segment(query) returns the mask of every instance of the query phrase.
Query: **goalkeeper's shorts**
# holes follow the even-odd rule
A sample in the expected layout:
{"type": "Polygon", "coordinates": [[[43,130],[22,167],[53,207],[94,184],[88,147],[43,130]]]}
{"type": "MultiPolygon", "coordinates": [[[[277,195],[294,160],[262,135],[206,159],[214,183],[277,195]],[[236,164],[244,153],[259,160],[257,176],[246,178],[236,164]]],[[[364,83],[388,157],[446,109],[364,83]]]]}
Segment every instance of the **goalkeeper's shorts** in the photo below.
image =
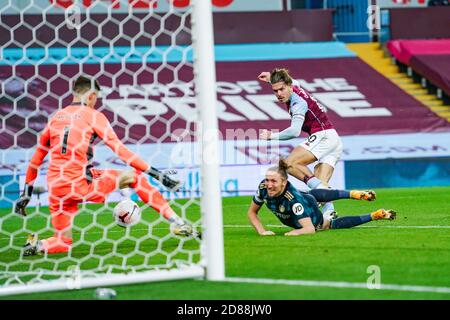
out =
{"type": "Polygon", "coordinates": [[[103,203],[108,195],[112,192],[117,189],[119,182],[119,176],[121,171],[108,169],[109,170],[103,170],[91,169],[92,177],[93,178],[91,183],[85,181],[72,185],[66,185],[58,188],[53,184],[49,198],[49,209],[52,216],[52,223],[56,230],[62,230],[71,226],[75,215],[78,209],[78,204],[84,202],[88,202],[103,203]]]}

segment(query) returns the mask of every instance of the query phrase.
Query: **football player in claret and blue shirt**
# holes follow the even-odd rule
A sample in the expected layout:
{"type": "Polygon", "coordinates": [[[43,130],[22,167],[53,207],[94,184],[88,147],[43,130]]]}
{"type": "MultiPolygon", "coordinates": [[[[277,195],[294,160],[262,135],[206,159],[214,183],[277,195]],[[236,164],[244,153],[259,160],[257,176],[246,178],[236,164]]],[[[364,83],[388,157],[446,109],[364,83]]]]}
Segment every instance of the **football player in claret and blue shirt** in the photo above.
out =
{"type": "MultiPolygon", "coordinates": [[[[258,80],[269,83],[278,101],[284,104],[291,117],[291,125],[280,132],[264,129],[260,135],[260,139],[267,140],[288,140],[298,138],[302,131],[309,136],[291,152],[286,161],[289,166],[287,173],[304,182],[310,189],[327,188],[337,162],[340,158],[343,150],[342,141],[329,118],[323,105],[308,92],[299,86],[299,82],[292,78],[287,69],[277,68],[269,72],[259,73],[258,80]],[[317,162],[314,168],[314,173],[306,166],[315,162],[317,162]]],[[[323,211],[333,213],[334,209],[332,202],[324,203],[323,211]]]]}
{"type": "Polygon", "coordinates": [[[296,189],[288,180],[287,171],[288,165],[284,160],[280,160],[279,165],[269,168],[264,179],[260,184],[248,211],[248,216],[251,223],[256,230],[260,235],[275,235],[274,232],[265,229],[258,216],[258,213],[264,202],[283,224],[294,229],[284,234],[287,236],[306,234],[312,234],[319,230],[349,228],[375,220],[385,219],[392,220],[396,218],[396,212],[391,210],[380,209],[369,214],[358,216],[351,216],[336,218],[332,216],[323,215],[316,202],[324,202],[342,199],[351,199],[373,201],[376,197],[375,192],[371,190],[365,191],[353,190],[349,191],[343,190],[321,189],[315,189],[308,192],[303,192],[296,189]]]}

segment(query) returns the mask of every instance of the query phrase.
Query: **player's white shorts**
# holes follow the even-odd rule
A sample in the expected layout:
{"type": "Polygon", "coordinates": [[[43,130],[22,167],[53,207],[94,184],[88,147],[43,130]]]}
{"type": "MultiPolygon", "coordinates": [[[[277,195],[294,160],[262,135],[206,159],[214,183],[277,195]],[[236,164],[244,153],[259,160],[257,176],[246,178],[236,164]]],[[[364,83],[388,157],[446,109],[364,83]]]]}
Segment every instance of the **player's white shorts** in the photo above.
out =
{"type": "Polygon", "coordinates": [[[337,133],[335,129],[329,129],[317,132],[311,135],[304,141],[299,145],[309,151],[318,159],[319,163],[324,163],[328,164],[334,168],[337,162],[340,158],[342,154],[343,149],[343,145],[341,139],[337,133]]]}

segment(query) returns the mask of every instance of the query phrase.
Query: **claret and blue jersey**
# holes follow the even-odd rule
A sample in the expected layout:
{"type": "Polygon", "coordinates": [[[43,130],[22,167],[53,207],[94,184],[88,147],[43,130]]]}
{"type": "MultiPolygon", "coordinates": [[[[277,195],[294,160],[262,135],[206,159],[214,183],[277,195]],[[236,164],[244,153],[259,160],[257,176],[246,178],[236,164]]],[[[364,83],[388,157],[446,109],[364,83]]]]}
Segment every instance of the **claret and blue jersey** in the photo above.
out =
{"type": "Polygon", "coordinates": [[[294,119],[300,119],[303,121],[302,126],[302,130],[310,135],[316,132],[335,128],[328,118],[323,107],[313,96],[303,89],[296,85],[292,86],[293,91],[290,99],[287,104],[288,110],[293,120],[294,119]]]}
{"type": "Polygon", "coordinates": [[[278,197],[269,197],[267,189],[264,179],[259,185],[259,187],[253,199],[254,203],[261,206],[265,203],[267,207],[271,210],[284,225],[291,227],[295,229],[300,229],[301,227],[299,219],[310,217],[313,224],[316,227],[323,223],[323,217],[316,200],[312,195],[297,190],[289,181],[284,191],[278,197]]]}
{"type": "Polygon", "coordinates": [[[303,89],[296,85],[292,85],[292,93],[286,105],[288,111],[291,117],[291,126],[278,133],[272,133],[271,139],[286,140],[297,138],[301,133],[303,131],[310,135],[320,131],[331,129],[335,129],[333,125],[326,114],[325,109],[313,96],[303,89]]]}

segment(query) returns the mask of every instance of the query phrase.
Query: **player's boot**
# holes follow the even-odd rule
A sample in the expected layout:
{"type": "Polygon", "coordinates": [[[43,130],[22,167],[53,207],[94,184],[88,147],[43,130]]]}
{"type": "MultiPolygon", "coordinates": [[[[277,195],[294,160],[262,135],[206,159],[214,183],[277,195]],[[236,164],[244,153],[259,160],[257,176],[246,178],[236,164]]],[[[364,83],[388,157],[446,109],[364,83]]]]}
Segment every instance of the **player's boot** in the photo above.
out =
{"type": "Polygon", "coordinates": [[[379,220],[383,219],[390,220],[394,220],[396,217],[396,211],[392,210],[391,210],[380,209],[376,211],[371,213],[372,220],[379,220]]]}
{"type": "Polygon", "coordinates": [[[32,234],[28,235],[26,243],[23,247],[23,256],[31,256],[36,255],[41,252],[40,251],[42,247],[42,243],[38,238],[37,234],[32,234]]]}
{"type": "Polygon", "coordinates": [[[195,237],[201,239],[201,233],[195,230],[194,229],[192,226],[186,223],[182,224],[173,224],[171,228],[172,233],[179,236],[190,237],[195,237]]]}
{"type": "Polygon", "coordinates": [[[376,195],[375,191],[371,190],[363,190],[365,191],[357,190],[351,190],[350,193],[350,198],[353,199],[360,200],[373,201],[376,199],[376,195]]]}

